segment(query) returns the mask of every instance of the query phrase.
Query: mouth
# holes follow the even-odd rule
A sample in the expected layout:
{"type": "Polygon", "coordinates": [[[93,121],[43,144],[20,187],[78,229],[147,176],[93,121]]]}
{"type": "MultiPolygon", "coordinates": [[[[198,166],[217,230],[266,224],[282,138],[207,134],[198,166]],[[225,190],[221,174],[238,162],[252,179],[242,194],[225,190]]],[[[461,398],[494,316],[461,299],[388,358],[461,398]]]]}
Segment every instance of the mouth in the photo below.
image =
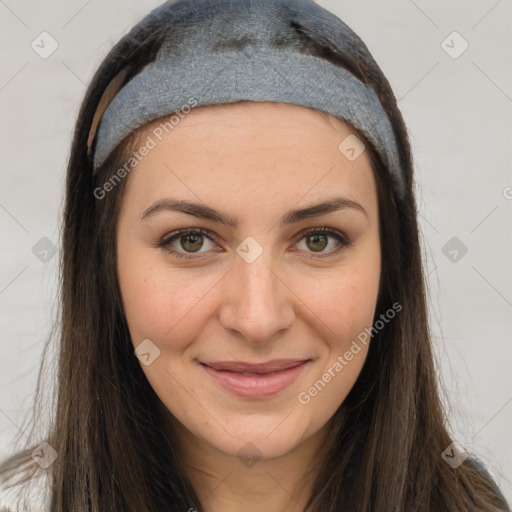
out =
{"type": "Polygon", "coordinates": [[[200,362],[201,367],[212,377],[215,382],[231,393],[244,398],[262,398],[274,395],[282,391],[294,382],[303,370],[311,363],[311,359],[282,359],[259,363],[250,363],[234,361],[210,362],[200,362]]]}

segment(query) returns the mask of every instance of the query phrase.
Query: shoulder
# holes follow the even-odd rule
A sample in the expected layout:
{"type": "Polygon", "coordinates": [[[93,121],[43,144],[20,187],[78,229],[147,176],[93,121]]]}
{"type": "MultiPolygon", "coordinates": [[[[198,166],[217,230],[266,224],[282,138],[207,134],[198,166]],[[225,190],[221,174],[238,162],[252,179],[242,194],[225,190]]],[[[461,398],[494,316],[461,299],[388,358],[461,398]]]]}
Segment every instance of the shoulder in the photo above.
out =
{"type": "Polygon", "coordinates": [[[484,465],[481,461],[474,457],[468,457],[467,462],[471,467],[475,469],[492,488],[496,496],[505,504],[505,508],[495,512],[512,512],[505,498],[494,480],[491,476],[488,471],[484,465]]]}

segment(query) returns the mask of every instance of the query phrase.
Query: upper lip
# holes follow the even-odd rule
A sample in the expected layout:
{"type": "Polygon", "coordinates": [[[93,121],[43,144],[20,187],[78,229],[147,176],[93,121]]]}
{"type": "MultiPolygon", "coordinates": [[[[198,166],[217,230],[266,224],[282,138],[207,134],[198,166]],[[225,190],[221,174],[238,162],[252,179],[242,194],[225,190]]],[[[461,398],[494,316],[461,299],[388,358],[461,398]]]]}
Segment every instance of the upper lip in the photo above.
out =
{"type": "Polygon", "coordinates": [[[263,374],[293,368],[309,360],[307,359],[280,359],[276,360],[273,360],[261,363],[252,363],[237,361],[226,361],[204,362],[200,363],[216,370],[222,370],[240,373],[252,373],[263,374]]]}

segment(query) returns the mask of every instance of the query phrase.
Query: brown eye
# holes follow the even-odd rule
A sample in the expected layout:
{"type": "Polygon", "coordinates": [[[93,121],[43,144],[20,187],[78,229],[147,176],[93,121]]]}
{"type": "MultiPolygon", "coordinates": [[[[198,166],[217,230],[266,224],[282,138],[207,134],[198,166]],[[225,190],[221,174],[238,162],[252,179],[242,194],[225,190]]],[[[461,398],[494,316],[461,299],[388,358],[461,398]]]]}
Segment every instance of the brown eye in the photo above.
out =
{"type": "Polygon", "coordinates": [[[350,245],[350,241],[343,235],[339,232],[326,227],[319,227],[302,233],[301,241],[304,240],[306,248],[305,252],[310,254],[309,258],[320,258],[334,256],[338,254],[343,249],[350,245]],[[331,238],[337,241],[331,250],[326,250],[330,243],[331,238]]]}
{"type": "Polygon", "coordinates": [[[201,251],[205,245],[205,241],[209,241],[212,247],[210,249],[215,246],[207,231],[199,228],[189,228],[171,234],[165,237],[159,242],[158,247],[162,248],[173,255],[179,258],[194,258],[193,253],[203,254],[209,250],[201,251]]]}
{"type": "Polygon", "coordinates": [[[183,249],[187,251],[196,252],[202,247],[203,243],[203,235],[199,234],[189,234],[179,237],[180,244],[183,249]]]}
{"type": "MultiPolygon", "coordinates": [[[[208,231],[200,228],[188,228],[170,234],[162,239],[157,245],[178,258],[193,259],[196,252],[198,255],[210,252],[216,245],[213,241],[212,237],[208,231]],[[205,242],[209,242],[212,246],[203,250],[205,242]]],[[[333,256],[346,247],[350,245],[349,240],[339,232],[326,227],[311,229],[302,233],[300,242],[305,241],[306,248],[302,250],[309,254],[311,258],[320,258],[333,256]],[[337,241],[331,250],[326,251],[330,244],[331,238],[337,241]]]]}
{"type": "Polygon", "coordinates": [[[321,251],[327,246],[329,237],[325,235],[317,234],[306,237],[308,247],[312,250],[316,252],[321,251]]]}

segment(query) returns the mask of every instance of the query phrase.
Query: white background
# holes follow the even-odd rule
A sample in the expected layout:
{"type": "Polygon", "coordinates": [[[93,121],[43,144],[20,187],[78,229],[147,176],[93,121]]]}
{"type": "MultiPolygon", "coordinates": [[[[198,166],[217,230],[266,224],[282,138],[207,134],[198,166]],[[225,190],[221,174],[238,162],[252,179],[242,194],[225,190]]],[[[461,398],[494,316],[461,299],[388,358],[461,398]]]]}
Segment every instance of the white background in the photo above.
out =
{"type": "MultiPolygon", "coordinates": [[[[362,37],[391,83],[410,133],[414,155],[425,263],[430,285],[431,325],[454,437],[483,461],[512,503],[512,187],[512,75],[512,5],[509,0],[411,1],[361,1],[325,0],[318,2],[334,12],[362,37]],[[469,249],[454,263],[443,252],[444,245],[455,236],[469,249]],[[454,59],[443,48],[457,54],[466,40],[470,47],[454,59]]],[[[1,317],[0,362],[0,459],[13,451],[11,442],[31,407],[39,361],[56,311],[58,256],[43,264],[32,252],[33,246],[45,236],[58,247],[65,167],[75,118],[89,79],[113,43],[160,1],[112,0],[24,1],[0,0],[0,39],[2,47],[0,66],[0,134],[1,154],[0,211],[0,295],[1,317]],[[58,42],[58,50],[44,60],[30,46],[44,30],[58,42]]]]}

